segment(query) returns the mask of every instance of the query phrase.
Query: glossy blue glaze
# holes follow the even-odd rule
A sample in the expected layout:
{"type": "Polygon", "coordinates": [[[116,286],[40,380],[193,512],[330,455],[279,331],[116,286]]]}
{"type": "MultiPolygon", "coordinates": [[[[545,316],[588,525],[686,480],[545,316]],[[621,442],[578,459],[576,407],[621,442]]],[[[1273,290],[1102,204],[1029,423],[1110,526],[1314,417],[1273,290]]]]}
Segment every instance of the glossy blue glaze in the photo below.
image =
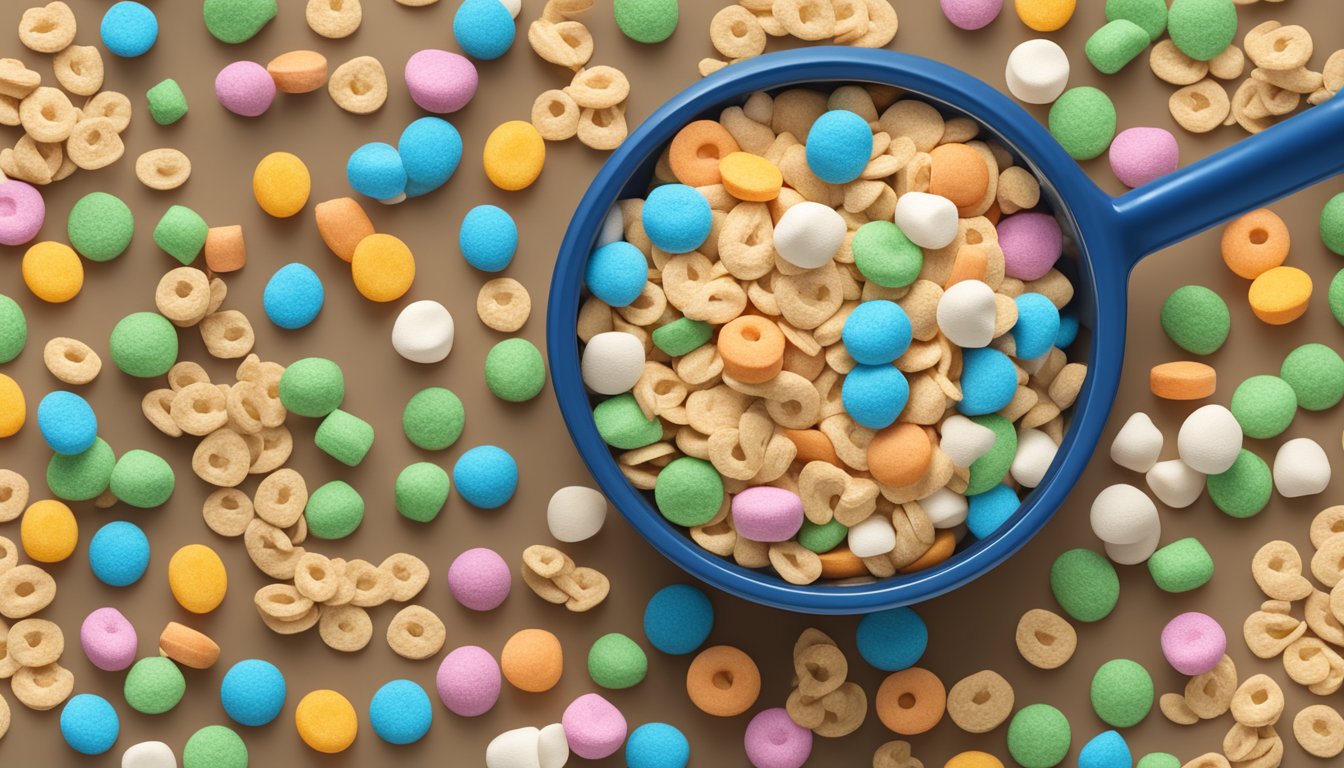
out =
{"type": "Polygon", "coordinates": [[[739,597],[788,610],[826,614],[864,613],[928,600],[984,574],[1025,545],[1062,505],[1096,448],[1117,391],[1123,361],[1128,277],[1134,265],[1146,255],[1279,198],[1344,171],[1344,99],[1330,100],[1221,152],[1115,199],[1101,191],[1032,116],[996,89],[949,66],[917,56],[882,50],[818,47],[762,56],[728,67],[681,92],[647,119],[607,161],[582,199],[561,246],[549,299],[547,335],[552,379],[564,419],[585,462],[612,503],[656,549],[696,578],[739,597]],[[742,103],[752,91],[831,82],[869,82],[898,86],[926,100],[976,117],[1042,181],[1043,198],[1076,244],[1075,304],[1083,331],[1071,354],[1085,355],[1090,369],[1057,459],[1040,484],[1001,528],[935,568],[865,584],[795,586],[772,574],[745,569],[699,548],[683,531],[664,520],[647,497],[627,483],[595,428],[580,373],[576,325],[585,263],[607,211],[616,200],[644,195],[658,154],[684,124],[742,103]]]}

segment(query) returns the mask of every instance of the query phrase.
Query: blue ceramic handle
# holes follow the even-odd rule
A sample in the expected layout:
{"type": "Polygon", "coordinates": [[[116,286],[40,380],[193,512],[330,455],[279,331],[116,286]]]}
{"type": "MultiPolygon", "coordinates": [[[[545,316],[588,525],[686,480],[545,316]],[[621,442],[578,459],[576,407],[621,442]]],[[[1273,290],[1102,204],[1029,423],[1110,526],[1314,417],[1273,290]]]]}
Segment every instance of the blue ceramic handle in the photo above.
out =
{"type": "Polygon", "coordinates": [[[1119,235],[1125,242],[1130,267],[1144,257],[1243,213],[1344,172],[1344,98],[1338,97],[1311,108],[1233,146],[1114,199],[1113,204],[1119,235]]]}

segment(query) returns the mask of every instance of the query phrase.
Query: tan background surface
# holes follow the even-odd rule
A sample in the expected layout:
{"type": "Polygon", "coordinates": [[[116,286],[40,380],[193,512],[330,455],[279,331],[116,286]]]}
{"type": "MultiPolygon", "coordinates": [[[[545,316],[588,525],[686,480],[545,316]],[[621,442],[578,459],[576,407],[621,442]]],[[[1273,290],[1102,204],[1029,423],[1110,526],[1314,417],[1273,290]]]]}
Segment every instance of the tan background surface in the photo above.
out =
{"type": "MultiPolygon", "coordinates": [[[[83,391],[99,412],[101,434],[118,453],[141,446],[167,456],[178,470],[178,488],[168,506],[151,512],[77,504],[81,543],[72,559],[52,568],[61,592],[45,615],[63,625],[77,691],[107,695],[122,716],[121,738],[108,756],[80,760],[62,744],[55,713],[31,713],[13,701],[14,727],[0,745],[0,765],[118,765],[120,751],[140,740],[159,737],[178,749],[198,727],[229,722],[218,702],[218,683],[230,664],[247,657],[269,658],[285,672],[290,692],[281,719],[265,728],[239,728],[257,765],[482,765],[486,742],[503,729],[554,722],[573,696],[595,689],[583,670],[588,645],[604,632],[624,631],[646,646],[639,623],[644,603],[656,588],[686,578],[658,557],[614,513],[598,538],[566,548],[576,559],[611,575],[612,597],[592,614],[574,615],[536,599],[520,582],[502,609],[479,615],[456,606],[446,588],[446,566],[464,548],[489,545],[515,563],[523,546],[548,540],[543,509],[556,487],[591,482],[566,436],[550,389],[527,405],[510,406],[489,396],[480,373],[485,352],[499,337],[475,320],[474,297],[485,276],[466,267],[456,249],[456,228],[467,208],[488,201],[510,209],[523,229],[520,252],[508,272],[531,290],[535,309],[522,335],[541,345],[545,297],[556,248],[582,188],[605,157],[574,142],[551,146],[541,181],[525,192],[503,195],[485,182],[478,157],[487,132],[502,120],[526,118],[534,95],[569,79],[531,54],[524,40],[526,24],[540,13],[541,0],[525,0],[518,43],[503,60],[480,64],[482,85],[473,104],[451,119],[466,139],[465,162],[447,188],[393,209],[369,204],[377,227],[406,239],[418,257],[418,278],[406,300],[434,298],[451,307],[458,324],[456,348],[444,365],[418,367],[397,357],[387,340],[399,305],[375,306],[357,297],[344,266],[322,247],[307,209],[293,221],[270,220],[251,200],[249,178],[257,159],[274,149],[297,152],[313,171],[313,202],[350,193],[342,172],[349,152],[366,141],[393,141],[417,112],[399,74],[411,51],[452,45],[452,0],[419,9],[366,0],[363,28],[343,42],[320,39],[304,25],[301,0],[282,0],[281,16],[244,46],[224,46],[205,34],[197,2],[156,2],[162,33],[152,53],[135,61],[108,59],[107,86],[130,94],[136,107],[124,161],[106,171],[79,174],[47,192],[48,221],[41,238],[64,239],[64,216],[78,196],[97,189],[121,195],[138,215],[138,231],[130,252],[111,264],[87,264],[84,293],[66,306],[42,305],[21,285],[19,249],[0,251],[0,290],[22,302],[31,324],[28,350],[3,370],[21,382],[29,398],[30,425],[0,447],[0,464],[26,473],[41,499],[47,451],[30,419],[41,394],[60,385],[41,366],[41,346],[57,334],[82,338],[103,355],[107,370],[83,391]],[[291,418],[297,446],[293,463],[313,486],[345,476],[370,504],[363,527],[344,542],[309,544],[329,555],[378,560],[397,550],[411,551],[432,564],[432,581],[419,599],[448,622],[448,647],[477,643],[497,654],[510,633],[527,626],[549,627],[565,641],[567,671],[556,690],[537,696],[506,688],[496,709],[475,721],[454,717],[437,703],[431,735],[415,746],[390,748],[374,736],[365,712],[374,690],[389,679],[408,676],[432,691],[438,659],[413,664],[394,657],[381,637],[396,607],[374,609],[375,640],[359,655],[328,650],[314,633],[282,638],[264,630],[250,602],[253,591],[268,582],[247,560],[241,540],[222,539],[205,528],[198,508],[208,489],[189,472],[191,442],[166,439],[139,416],[138,402],[155,383],[122,377],[106,355],[107,331],[125,313],[153,308],[153,285],[175,263],[153,246],[149,231],[172,202],[193,206],[213,225],[243,223],[250,250],[250,266],[229,278],[229,306],[252,317],[260,355],[284,363],[312,354],[340,361],[347,374],[347,408],[375,424],[378,444],[362,467],[349,471],[312,447],[313,422],[291,418]],[[78,648],[78,625],[89,610],[117,605],[138,628],[141,654],[152,654],[163,623],[182,619],[219,639],[224,657],[212,671],[188,673],[188,695],[180,707],[158,718],[136,714],[121,699],[122,674],[94,670],[78,648]],[[319,49],[335,64],[368,53],[382,59],[392,80],[388,104],[373,117],[340,112],[324,93],[281,97],[261,119],[236,118],[219,107],[211,92],[215,72],[235,58],[261,60],[298,47],[319,49]],[[474,511],[454,495],[438,521],[423,527],[400,518],[392,507],[392,480],[402,466],[421,459],[450,465],[464,449],[497,442],[518,457],[523,482],[513,503],[495,512],[474,511]],[[210,544],[225,558],[231,577],[229,598],[212,616],[188,617],[170,598],[165,569],[171,552],[192,541],[210,544]],[[323,686],[342,690],[361,713],[360,738],[344,756],[322,757],[303,746],[293,730],[293,706],[304,693],[323,686]],[[419,453],[400,435],[400,409],[410,394],[434,383],[459,392],[470,414],[462,441],[442,454],[419,453]],[[153,550],[149,574],[130,589],[111,589],[94,581],[86,564],[87,540],[100,525],[119,518],[134,521],[150,534],[153,550]],[[310,264],[326,281],[327,304],[315,324],[301,332],[280,332],[262,314],[261,289],[273,270],[291,260],[310,264]],[[152,193],[134,181],[133,157],[159,145],[181,147],[194,161],[193,179],[176,193],[152,193]],[[180,80],[192,112],[176,126],[157,127],[143,107],[144,90],[165,76],[180,80]]],[[[1074,725],[1074,751],[1104,727],[1088,706],[1087,684],[1099,663],[1121,655],[1146,664],[1162,693],[1185,682],[1162,661],[1157,634],[1167,620],[1183,610],[1204,609],[1224,622],[1239,667],[1283,676],[1279,663],[1253,660],[1240,639],[1241,621],[1262,600],[1249,576],[1249,556],[1266,540],[1282,536],[1308,551],[1307,524],[1344,486],[1338,479],[1324,498],[1274,502],[1252,521],[1229,520],[1203,499],[1187,510],[1164,512],[1164,541],[1197,534],[1215,555],[1219,576],[1209,587],[1179,598],[1160,594],[1142,567],[1123,568],[1121,605],[1108,621],[1079,628],[1080,651],[1062,670],[1044,674],[1024,664],[1012,646],[1015,621],[1028,607],[1054,607],[1045,579],[1050,561],[1065,548],[1099,546],[1087,527],[1086,509],[1099,487],[1136,478],[1114,467],[1102,452],[1061,514],[1029,547],[986,579],[919,609],[930,625],[931,645],[923,661],[949,684],[978,669],[996,668],[1015,685],[1019,705],[1043,700],[1063,708],[1074,725]]],[[[1257,323],[1243,300],[1246,284],[1221,266],[1213,232],[1142,264],[1131,287],[1131,340],[1120,402],[1106,439],[1135,408],[1149,411],[1171,439],[1188,406],[1155,403],[1146,386],[1147,367],[1182,354],[1158,330],[1157,308],[1169,290],[1199,280],[1228,296],[1235,330],[1214,361],[1223,377],[1215,401],[1226,403],[1235,384],[1251,374],[1275,372],[1285,351],[1309,340],[1340,346],[1340,331],[1325,307],[1324,287],[1340,265],[1315,236],[1315,216],[1339,184],[1330,182],[1278,205],[1297,239],[1290,262],[1311,271],[1319,287],[1306,318],[1284,329],[1257,323]]],[[[629,116],[635,124],[676,91],[696,80],[695,61],[709,54],[708,21],[720,3],[686,0],[678,32],[665,44],[648,48],[620,36],[605,1],[585,19],[597,38],[595,62],[620,66],[635,83],[629,116]]],[[[817,625],[836,636],[870,697],[883,676],[858,659],[852,618],[815,619],[776,612],[714,594],[718,620],[710,642],[738,645],[758,659],[765,681],[758,707],[782,706],[790,684],[789,648],[802,627],[817,625]]],[[[741,738],[748,716],[723,721],[698,712],[683,694],[687,657],[666,657],[650,649],[649,679],[633,690],[606,693],[634,726],[654,719],[673,723],[690,736],[695,766],[745,766],[741,738]]],[[[931,0],[904,0],[895,48],[941,58],[1002,87],[1006,52],[1032,35],[1008,9],[989,29],[965,34],[947,24],[931,0]]],[[[1165,108],[1170,91],[1138,61],[1118,76],[1103,79],[1083,59],[1082,42],[1102,21],[1102,0],[1086,0],[1059,39],[1075,63],[1072,84],[1103,85],[1118,102],[1121,126],[1173,126],[1165,108]]],[[[1155,711],[1127,734],[1136,755],[1162,748],[1186,758],[1219,747],[1230,718],[1186,729],[1169,724],[1155,711]]],[[[1267,17],[1316,25],[1316,66],[1344,41],[1332,0],[1296,0],[1240,9],[1242,32],[1267,17]]],[[[1007,759],[1003,728],[984,736],[968,736],[947,721],[914,741],[916,754],[935,767],[959,749],[980,748],[1007,759]]],[[[873,749],[891,737],[872,714],[862,730],[840,741],[817,740],[812,765],[867,766],[873,749]]],[[[1290,434],[1315,436],[1339,462],[1341,419],[1335,412],[1299,415],[1290,434]]],[[[1238,128],[1223,128],[1206,138],[1179,134],[1187,162],[1243,136],[1238,128]]],[[[79,44],[94,44],[104,2],[71,0],[80,21],[79,44]]],[[[216,377],[231,376],[234,365],[208,360],[196,332],[183,332],[182,359],[202,360],[216,377]]],[[[19,56],[50,79],[48,58],[21,49],[10,31],[2,53],[19,56]]],[[[1288,683],[1289,710],[1278,730],[1291,742],[1291,716],[1312,697],[1288,683]]],[[[0,30],[14,30],[24,3],[12,0],[0,12],[0,30]]],[[[1120,191],[1103,158],[1087,167],[1106,189],[1120,191]]],[[[1281,440],[1248,442],[1269,461],[1281,440]]],[[[1290,742],[1286,765],[1309,760],[1290,742]]],[[[18,539],[18,521],[0,527],[0,534],[18,539]]]]}

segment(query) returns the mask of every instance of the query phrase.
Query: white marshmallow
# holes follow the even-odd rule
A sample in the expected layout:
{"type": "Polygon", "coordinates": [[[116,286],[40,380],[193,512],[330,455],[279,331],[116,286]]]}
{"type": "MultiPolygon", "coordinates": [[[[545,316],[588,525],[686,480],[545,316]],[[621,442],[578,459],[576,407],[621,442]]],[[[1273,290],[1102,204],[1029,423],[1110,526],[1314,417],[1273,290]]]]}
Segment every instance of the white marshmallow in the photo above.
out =
{"type": "Polygon", "coordinates": [[[1019,44],[1008,56],[1005,72],[1005,79],[1009,92],[1021,101],[1032,104],[1047,104],[1056,100],[1066,88],[1070,73],[1070,64],[1067,54],[1059,45],[1049,39],[1032,39],[1019,44]]]}
{"type": "Polygon", "coordinates": [[[607,501],[599,491],[582,486],[569,486],[557,490],[550,499],[547,510],[547,524],[552,536],[559,541],[569,543],[582,541],[592,537],[601,529],[607,514],[607,501]]]}
{"type": "Polygon", "coordinates": [[[455,335],[455,326],[451,313],[440,303],[430,300],[420,300],[407,305],[400,313],[394,323],[392,334],[392,344],[397,353],[404,358],[413,362],[426,364],[441,362],[451,353],[455,335]]]}
{"type": "Polygon", "coordinates": [[[861,558],[883,555],[891,552],[896,547],[896,533],[890,521],[882,515],[874,514],[848,529],[847,544],[853,554],[861,558]]]}
{"type": "Polygon", "coordinates": [[[1136,565],[1147,561],[1157,549],[1161,538],[1161,528],[1158,524],[1149,535],[1139,541],[1128,544],[1114,544],[1104,541],[1104,549],[1109,559],[1120,565],[1136,565]]]}
{"type": "Polygon", "coordinates": [[[1187,417],[1178,434],[1178,453],[1182,461],[1192,468],[1207,475],[1220,474],[1228,470],[1234,463],[1242,448],[1243,434],[1239,424],[1229,410],[1222,405],[1212,404],[1197,409],[1187,417]]]}
{"type": "Polygon", "coordinates": [[[624,236],[624,217],[619,204],[613,204],[604,219],[599,229],[596,242],[594,246],[594,250],[608,244],[622,240],[624,236]]]}
{"type": "MultiPolygon", "coordinates": [[[[899,197],[895,208],[894,221],[904,234],[919,247],[927,249],[940,249],[952,243],[957,234],[959,218],[956,205],[947,198],[923,192],[908,192],[899,197]]],[[[778,227],[775,234],[778,243],[778,227]]]]}
{"type": "Polygon", "coordinates": [[[1147,414],[1140,412],[1132,414],[1115,436],[1110,449],[1110,456],[1117,465],[1136,472],[1146,473],[1156,464],[1164,443],[1164,437],[1147,414]]]}
{"type": "Polygon", "coordinates": [[[512,17],[516,19],[520,15],[522,4],[522,0],[500,0],[512,17]]]}
{"type": "Polygon", "coordinates": [[[1164,505],[1176,509],[1181,509],[1189,506],[1197,500],[1203,492],[1206,482],[1206,477],[1178,459],[1157,462],[1145,475],[1150,490],[1164,505]]]}
{"type": "Polygon", "coordinates": [[[568,743],[562,723],[554,723],[544,727],[540,730],[538,742],[538,759],[540,768],[564,768],[570,755],[568,743]]]}
{"type": "Polygon", "coordinates": [[[967,498],[961,494],[942,488],[918,502],[933,526],[937,529],[953,528],[965,522],[968,512],[968,505],[967,498]]]}
{"type": "Polygon", "coordinates": [[[1018,448],[1010,469],[1011,476],[1022,486],[1028,488],[1036,488],[1053,462],[1059,448],[1052,439],[1042,431],[1035,429],[1022,429],[1018,435],[1018,448]]]}
{"type": "Polygon", "coordinates": [[[809,269],[820,267],[831,261],[842,246],[847,230],[845,222],[838,212],[828,206],[816,202],[804,201],[789,208],[774,227],[774,248],[784,260],[800,268],[809,269]]]}
{"type": "Polygon", "coordinates": [[[590,339],[583,351],[581,359],[581,372],[585,385],[596,393],[606,395],[617,395],[631,390],[642,375],[646,360],[643,343],[635,335],[619,331],[610,331],[597,334],[590,339]]]}
{"type": "Polygon", "coordinates": [[[166,743],[159,741],[147,741],[132,745],[126,749],[122,756],[121,768],[177,768],[178,764],[173,750],[166,743]]]}
{"type": "Polygon", "coordinates": [[[987,427],[981,425],[959,414],[946,418],[941,427],[939,448],[950,457],[956,467],[966,468],[992,448],[995,440],[995,433],[987,427]]]}
{"type": "Polygon", "coordinates": [[[1275,487],[1279,494],[1287,499],[1318,494],[1325,490],[1331,479],[1331,466],[1325,450],[1311,438],[1297,438],[1285,442],[1279,449],[1273,462],[1273,478],[1275,487]]]}
{"type": "Polygon", "coordinates": [[[539,753],[540,730],[535,727],[527,726],[503,732],[496,737],[487,745],[485,761],[487,768],[541,768],[539,753]]]}
{"type": "Polygon", "coordinates": [[[1150,537],[1154,529],[1160,529],[1160,525],[1157,508],[1150,498],[1141,490],[1129,484],[1116,484],[1103,489],[1094,500],[1090,513],[1090,521],[1094,534],[1104,542],[1115,544],[1133,544],[1150,537]]]}
{"type": "Polygon", "coordinates": [[[969,279],[959,281],[945,290],[939,300],[936,311],[936,321],[941,332],[955,345],[964,349],[987,347],[993,339],[996,328],[996,306],[994,290],[983,281],[969,279]]]}

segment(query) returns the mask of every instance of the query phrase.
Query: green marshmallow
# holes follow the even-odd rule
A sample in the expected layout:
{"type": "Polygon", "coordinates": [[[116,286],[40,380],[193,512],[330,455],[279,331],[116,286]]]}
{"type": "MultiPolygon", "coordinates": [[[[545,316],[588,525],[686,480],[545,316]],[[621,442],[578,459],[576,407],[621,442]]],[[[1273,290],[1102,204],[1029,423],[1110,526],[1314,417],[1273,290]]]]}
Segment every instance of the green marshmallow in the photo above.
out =
{"type": "Polygon", "coordinates": [[[139,660],[128,671],[124,685],[124,697],[130,707],[140,713],[154,715],[166,713],[178,705],[186,691],[186,682],[182,672],[172,660],[162,656],[154,656],[139,660]]]}
{"type": "Polygon", "coordinates": [[[195,261],[204,246],[209,228],[204,219],[192,209],[179,205],[173,205],[167,210],[154,229],[153,240],[161,249],[185,265],[190,265],[195,261]]]}
{"type": "Polygon", "coordinates": [[[672,461],[660,471],[655,482],[654,495],[656,505],[663,516],[672,523],[687,527],[705,524],[717,514],[723,503],[724,489],[722,478],[710,462],[687,456],[683,456],[672,461]]]}
{"type": "Polygon", "coordinates": [[[1165,333],[1176,345],[1189,352],[1201,355],[1211,354],[1220,348],[1229,335],[1231,320],[1227,305],[1217,293],[1203,286],[1187,285],[1173,291],[1163,303],[1160,316],[1160,323],[1165,333]]]}
{"type": "Polygon", "coordinates": [[[450,492],[451,483],[448,472],[433,463],[421,462],[410,465],[401,471],[395,482],[395,506],[399,513],[409,519],[419,522],[429,522],[436,518],[446,503],[450,492]]]}
{"type": "Polygon", "coordinates": [[[416,393],[408,402],[404,409],[402,419],[403,430],[408,440],[414,445],[425,450],[443,450],[453,445],[462,434],[465,423],[465,412],[462,402],[455,393],[443,387],[431,387],[416,393]]]}
{"type": "Polygon", "coordinates": [[[1114,659],[1103,664],[1096,672],[1091,683],[1090,696],[1092,707],[1101,720],[1115,728],[1127,728],[1138,724],[1149,714],[1154,700],[1154,684],[1149,674],[1143,666],[1129,659],[1114,659]]]}
{"type": "Polygon", "coordinates": [[[335,409],[324,418],[315,433],[314,442],[319,449],[347,466],[354,467],[361,463],[374,443],[374,428],[368,422],[343,410],[335,409]]]}
{"type": "Polygon", "coordinates": [[[1048,116],[1048,126],[1051,133],[1070,156],[1077,160],[1088,160],[1098,157],[1108,149],[1116,131],[1117,123],[1117,114],[1113,103],[1105,93],[1093,87],[1084,86],[1070,89],[1064,92],[1051,107],[1048,116]]]}
{"type": "Polygon", "coordinates": [[[1143,756],[1136,764],[1136,768],[1181,768],[1182,763],[1179,758],[1169,753],[1155,752],[1143,756]]]}
{"type": "Polygon", "coordinates": [[[242,43],[252,38],[277,15],[277,0],[205,0],[203,7],[203,19],[208,32],[221,42],[232,44],[242,43]]]}
{"type": "Polygon", "coordinates": [[[1172,0],[1167,17],[1167,31],[1177,48],[1191,58],[1200,61],[1212,60],[1234,42],[1237,30],[1237,10],[1233,0],[1172,0]]]}
{"type": "Polygon", "coordinates": [[[0,364],[11,362],[20,354],[26,345],[27,337],[27,327],[26,318],[19,304],[6,295],[0,294],[0,364]]]}
{"type": "Polygon", "coordinates": [[[498,342],[487,355],[485,363],[485,378],[487,386],[494,395],[508,402],[525,402],[535,397],[544,388],[546,377],[545,366],[541,353],[535,345],[525,339],[513,338],[498,342]]]}
{"type": "Polygon", "coordinates": [[[852,238],[851,247],[855,265],[865,278],[883,287],[896,288],[908,286],[917,279],[923,265],[923,252],[894,223],[885,221],[873,221],[860,226],[852,238]]]}
{"type": "Polygon", "coordinates": [[[612,447],[622,450],[633,450],[659,441],[662,437],[662,425],[657,418],[649,419],[644,416],[643,412],[632,394],[626,393],[602,401],[594,408],[593,415],[596,427],[603,440],[612,447]]]}
{"type": "Polygon", "coordinates": [[[1008,750],[1014,761],[1024,768],[1052,768],[1063,761],[1069,750],[1071,742],[1071,728],[1067,717],[1059,710],[1047,704],[1031,704],[1015,713],[1009,724],[1007,735],[1008,750]]]}
{"type": "Polygon", "coordinates": [[[337,480],[326,483],[311,493],[304,514],[311,535],[323,539],[339,539],[348,536],[358,528],[364,516],[365,504],[359,493],[346,482],[337,480]]]}
{"type": "Polygon", "coordinates": [[[1321,239],[1327,248],[1334,253],[1344,257],[1344,193],[1339,193],[1332,197],[1322,209],[1319,225],[1321,239]]]}
{"type": "Polygon", "coordinates": [[[120,198],[104,192],[93,192],[83,197],[73,205],[67,219],[67,232],[70,243],[74,250],[91,261],[102,262],[113,260],[126,251],[132,239],[135,223],[134,216],[130,209],[120,198]]]}
{"type": "Polygon", "coordinates": [[[1167,593],[1183,593],[1199,588],[1210,581],[1214,572],[1214,562],[1200,541],[1194,538],[1184,538],[1157,549],[1147,562],[1149,572],[1158,587],[1167,593]]]}
{"type": "Polygon", "coordinates": [[[1231,467],[1221,474],[1208,476],[1206,482],[1208,493],[1215,506],[1228,515],[1235,518],[1248,518],[1256,515],[1266,507],[1272,494],[1273,484],[1271,470],[1263,459],[1248,450],[1242,449],[1231,467]]]}
{"type": "Polygon", "coordinates": [[[1259,375],[1246,379],[1234,391],[1229,408],[1246,436],[1259,439],[1274,437],[1284,432],[1290,425],[1297,411],[1297,401],[1295,391],[1280,377],[1269,375],[1259,375]]]}
{"type": "Polygon", "coordinates": [[[670,37],[675,30],[679,19],[679,9],[677,0],[614,0],[613,9],[615,20],[622,33],[634,41],[649,44],[661,42],[670,37]]]}
{"type": "Polygon", "coordinates": [[[589,651],[587,662],[589,675],[597,685],[610,689],[626,689],[635,686],[645,678],[648,668],[648,661],[645,653],[640,646],[627,636],[620,633],[609,633],[596,640],[589,651]]]}
{"type": "Polygon", "coordinates": [[[848,532],[848,528],[837,520],[833,519],[821,526],[805,519],[798,534],[798,540],[801,545],[809,550],[818,554],[823,554],[833,550],[846,540],[848,532]]]}
{"type": "Polygon", "coordinates": [[[1085,622],[1097,621],[1109,615],[1118,602],[1120,586],[1117,573],[1109,560],[1093,550],[1079,548],[1064,552],[1053,563],[1050,573],[1050,586],[1056,600],[1064,611],[1077,620],[1085,622]]]}
{"type": "Polygon", "coordinates": [[[165,375],[176,362],[178,354],[178,334],[172,323],[162,316],[153,312],[138,312],[126,316],[114,326],[109,339],[109,348],[113,362],[119,370],[128,375],[141,378],[150,378],[165,375]]]}
{"type": "Polygon", "coordinates": [[[1125,19],[1116,19],[1107,23],[1091,35],[1084,46],[1085,55],[1097,70],[1105,74],[1116,74],[1146,49],[1150,42],[1149,33],[1140,25],[1125,19]]]}
{"type": "Polygon", "coordinates": [[[182,751],[182,768],[246,768],[249,764],[248,750],[244,741],[238,734],[228,727],[219,725],[211,725],[199,730],[188,739],[182,751]]]}
{"type": "Polygon", "coordinates": [[[1148,36],[1150,42],[1156,42],[1166,30],[1168,17],[1168,9],[1165,0],[1107,0],[1105,7],[1105,15],[1108,22],[1122,19],[1133,23],[1144,29],[1148,36]]]}
{"type": "Polygon", "coordinates": [[[53,454],[48,464],[46,476],[48,486],[53,494],[59,498],[70,501],[84,501],[94,499],[107,490],[116,462],[112,448],[102,438],[95,438],[94,444],[83,453],[71,455],[53,454]]]}
{"type": "Polygon", "coordinates": [[[970,465],[970,476],[964,495],[971,496],[986,492],[999,484],[1007,476],[1017,452],[1018,442],[1017,432],[1012,422],[996,413],[980,416],[970,417],[972,421],[993,431],[995,435],[993,447],[970,465]]]}
{"type": "Polygon", "coordinates": [[[1301,345],[1288,354],[1281,367],[1280,376],[1294,389],[1299,407],[1312,411],[1326,410],[1336,405],[1344,396],[1344,359],[1330,347],[1317,343],[1301,345]]]}
{"type": "MultiPolygon", "coordinates": [[[[1331,313],[1340,325],[1344,327],[1344,269],[1340,269],[1331,281],[1328,288],[1327,299],[1331,313]]],[[[3,320],[0,320],[0,326],[3,326],[3,320]]],[[[0,329],[0,337],[4,330],[0,329]]],[[[4,341],[0,341],[1,346],[4,341]]]]}
{"type": "Polygon", "coordinates": [[[345,386],[342,370],[335,362],[324,358],[311,357],[298,360],[288,366],[282,375],[279,383],[278,392],[282,404],[289,413],[312,418],[323,418],[339,407],[344,400],[345,386]]]}
{"type": "Polygon", "coordinates": [[[147,101],[152,119],[160,126],[165,126],[175,123],[188,113],[188,103],[186,97],[178,83],[171,78],[161,81],[146,92],[147,101]]]}
{"type": "Polygon", "coordinates": [[[125,452],[117,461],[110,476],[110,489],[117,499],[131,506],[145,509],[159,507],[166,503],[174,491],[175,477],[172,467],[164,459],[148,451],[136,449],[125,452]]]}
{"type": "Polygon", "coordinates": [[[653,344],[673,358],[685,355],[705,344],[712,337],[713,327],[707,322],[682,317],[654,330],[651,335],[653,344]]]}

